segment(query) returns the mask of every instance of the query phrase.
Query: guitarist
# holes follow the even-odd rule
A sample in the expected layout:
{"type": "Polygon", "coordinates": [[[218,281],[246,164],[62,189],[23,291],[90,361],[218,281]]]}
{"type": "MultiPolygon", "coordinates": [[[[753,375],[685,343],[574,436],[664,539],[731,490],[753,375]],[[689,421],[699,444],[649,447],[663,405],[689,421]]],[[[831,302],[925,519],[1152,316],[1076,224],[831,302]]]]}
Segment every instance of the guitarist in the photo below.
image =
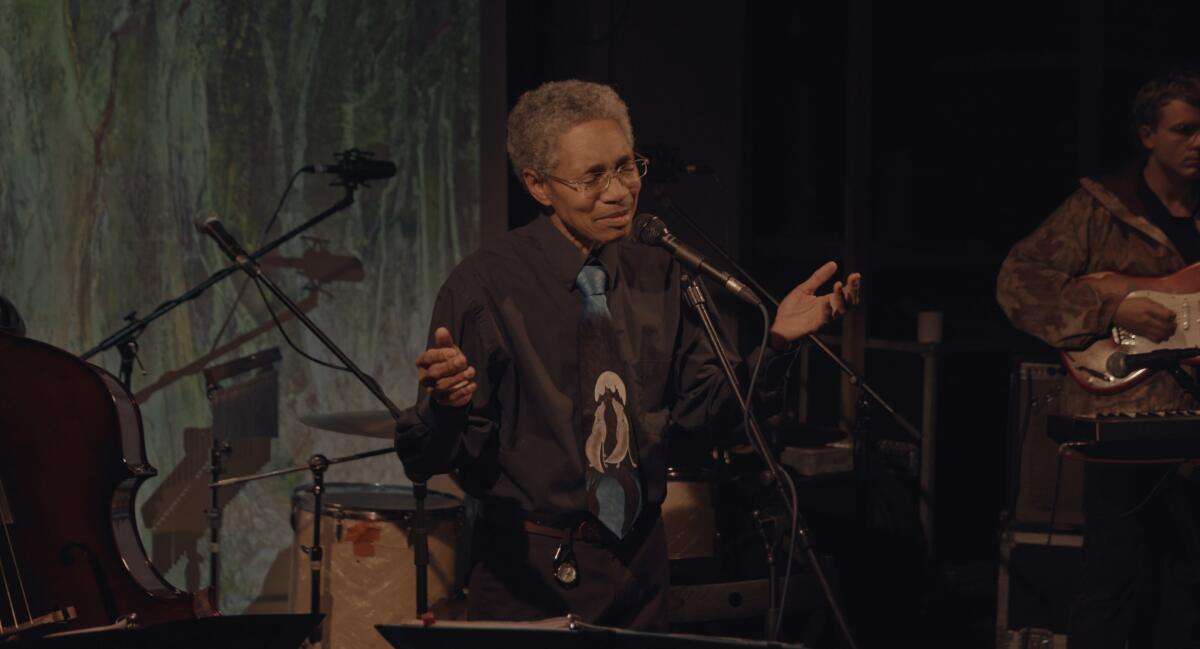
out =
{"type": "MultiPolygon", "coordinates": [[[[1175,331],[1175,313],[1147,298],[1125,298],[1123,290],[1106,290],[1078,278],[1104,270],[1134,276],[1165,276],[1200,261],[1200,73],[1178,70],[1143,85],[1133,106],[1135,133],[1143,151],[1134,164],[1111,176],[1080,179],[1080,187],[1031,234],[1015,245],[1000,269],[996,298],[1014,325],[1059,349],[1081,349],[1107,335],[1114,325],[1159,342],[1175,331]]],[[[1088,463],[1084,480],[1084,558],[1079,585],[1070,612],[1068,634],[1071,647],[1191,646],[1200,635],[1200,566],[1195,560],[1200,543],[1196,533],[1197,509],[1200,504],[1200,476],[1193,480],[1192,465],[1108,465],[1088,463]]],[[[1196,403],[1164,372],[1126,391],[1108,396],[1093,395],[1069,380],[1064,390],[1064,409],[1075,415],[1193,408],[1196,403]]]]}

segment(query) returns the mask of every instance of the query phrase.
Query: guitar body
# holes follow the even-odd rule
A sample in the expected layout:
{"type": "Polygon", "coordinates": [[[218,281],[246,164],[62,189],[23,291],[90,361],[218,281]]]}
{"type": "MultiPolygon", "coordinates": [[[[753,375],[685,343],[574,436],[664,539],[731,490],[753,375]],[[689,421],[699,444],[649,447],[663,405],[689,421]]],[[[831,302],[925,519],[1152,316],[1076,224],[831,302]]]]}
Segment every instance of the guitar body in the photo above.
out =
{"type": "MultiPolygon", "coordinates": [[[[1139,369],[1123,377],[1116,377],[1107,370],[1107,361],[1113,353],[1137,354],[1166,349],[1200,347],[1200,262],[1164,277],[1139,277],[1106,272],[1083,276],[1079,280],[1094,285],[1100,292],[1128,297],[1145,297],[1161,304],[1175,313],[1177,326],[1173,335],[1164,341],[1157,343],[1118,327],[1113,328],[1110,337],[1098,341],[1083,350],[1061,352],[1062,361],[1069,374],[1085,389],[1096,394],[1116,394],[1137,385],[1153,374],[1155,370],[1139,369]]],[[[1185,364],[1200,364],[1200,358],[1185,360],[1185,364]]]]}

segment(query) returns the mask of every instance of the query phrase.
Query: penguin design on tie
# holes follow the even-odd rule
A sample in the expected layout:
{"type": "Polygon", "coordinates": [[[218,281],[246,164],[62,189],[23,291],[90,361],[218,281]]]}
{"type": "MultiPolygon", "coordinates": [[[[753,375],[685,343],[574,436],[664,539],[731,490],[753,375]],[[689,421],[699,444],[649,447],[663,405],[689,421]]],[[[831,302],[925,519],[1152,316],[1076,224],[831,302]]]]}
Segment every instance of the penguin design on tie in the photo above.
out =
{"type": "Polygon", "coordinates": [[[589,465],[599,473],[605,473],[605,465],[618,465],[628,457],[633,467],[637,466],[634,456],[629,453],[630,445],[630,427],[625,408],[627,397],[626,387],[620,376],[611,371],[604,371],[597,379],[594,390],[594,398],[597,404],[593,420],[591,432],[586,442],[585,450],[589,465]],[[608,445],[609,433],[606,414],[610,408],[613,412],[616,424],[615,441],[611,452],[605,458],[604,449],[608,445]]]}

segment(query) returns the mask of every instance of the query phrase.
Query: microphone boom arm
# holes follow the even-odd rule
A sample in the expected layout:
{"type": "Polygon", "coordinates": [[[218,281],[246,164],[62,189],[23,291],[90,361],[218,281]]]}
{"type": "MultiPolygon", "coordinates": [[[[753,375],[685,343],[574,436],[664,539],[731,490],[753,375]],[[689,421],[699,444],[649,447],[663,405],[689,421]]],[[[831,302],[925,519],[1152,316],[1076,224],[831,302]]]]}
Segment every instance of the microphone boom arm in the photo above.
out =
{"type": "MultiPolygon", "coordinates": [[[[182,304],[196,298],[213,285],[239,270],[239,265],[233,264],[213,273],[207,279],[178,296],[162,303],[150,314],[142,318],[133,320],[92,348],[80,354],[80,358],[87,359],[101,352],[114,347],[123,346],[134,339],[151,323],[182,304]]],[[[354,203],[355,186],[346,186],[343,198],[334,205],[264,245],[248,256],[253,260],[259,259],[284,243],[354,203]]]]}
{"type": "Polygon", "coordinates": [[[401,409],[385,394],[376,380],[361,369],[329,338],[281,288],[262,271],[254,256],[244,254],[234,238],[224,232],[224,228],[210,227],[206,225],[202,226],[228,256],[235,261],[235,268],[239,268],[248,274],[254,281],[259,282],[269,290],[293,315],[300,322],[365,386],[380,403],[384,405],[395,420],[399,420],[403,414],[401,409]],[[222,230],[219,236],[213,232],[218,229],[222,230]]]}

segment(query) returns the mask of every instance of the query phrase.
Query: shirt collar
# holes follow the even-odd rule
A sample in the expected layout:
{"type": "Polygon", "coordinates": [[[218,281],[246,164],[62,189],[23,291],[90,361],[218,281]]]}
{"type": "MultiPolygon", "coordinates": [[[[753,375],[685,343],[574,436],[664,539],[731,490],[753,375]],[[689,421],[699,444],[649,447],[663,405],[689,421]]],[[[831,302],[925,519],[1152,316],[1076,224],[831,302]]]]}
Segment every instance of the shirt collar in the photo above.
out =
{"type": "MultiPolygon", "coordinates": [[[[556,228],[547,216],[540,216],[531,229],[534,240],[545,255],[552,278],[563,285],[568,290],[575,290],[576,277],[588,258],[582,255],[577,247],[556,228]]],[[[619,272],[619,248],[625,241],[619,240],[605,245],[592,255],[605,270],[607,281],[606,288],[611,291],[614,286],[619,272]]]]}
{"type": "Polygon", "coordinates": [[[1170,223],[1173,217],[1159,198],[1149,186],[1145,178],[1143,173],[1139,173],[1137,178],[1138,182],[1138,197],[1142,202],[1148,217],[1153,222],[1166,223],[1170,223]]]}
{"type": "MultiPolygon", "coordinates": [[[[1173,219],[1186,217],[1176,217],[1172,215],[1155,192],[1150,188],[1143,172],[1137,175],[1138,185],[1138,196],[1152,219],[1170,223],[1173,219]]],[[[1200,219],[1200,200],[1192,209],[1191,219],[1200,219]]]]}

